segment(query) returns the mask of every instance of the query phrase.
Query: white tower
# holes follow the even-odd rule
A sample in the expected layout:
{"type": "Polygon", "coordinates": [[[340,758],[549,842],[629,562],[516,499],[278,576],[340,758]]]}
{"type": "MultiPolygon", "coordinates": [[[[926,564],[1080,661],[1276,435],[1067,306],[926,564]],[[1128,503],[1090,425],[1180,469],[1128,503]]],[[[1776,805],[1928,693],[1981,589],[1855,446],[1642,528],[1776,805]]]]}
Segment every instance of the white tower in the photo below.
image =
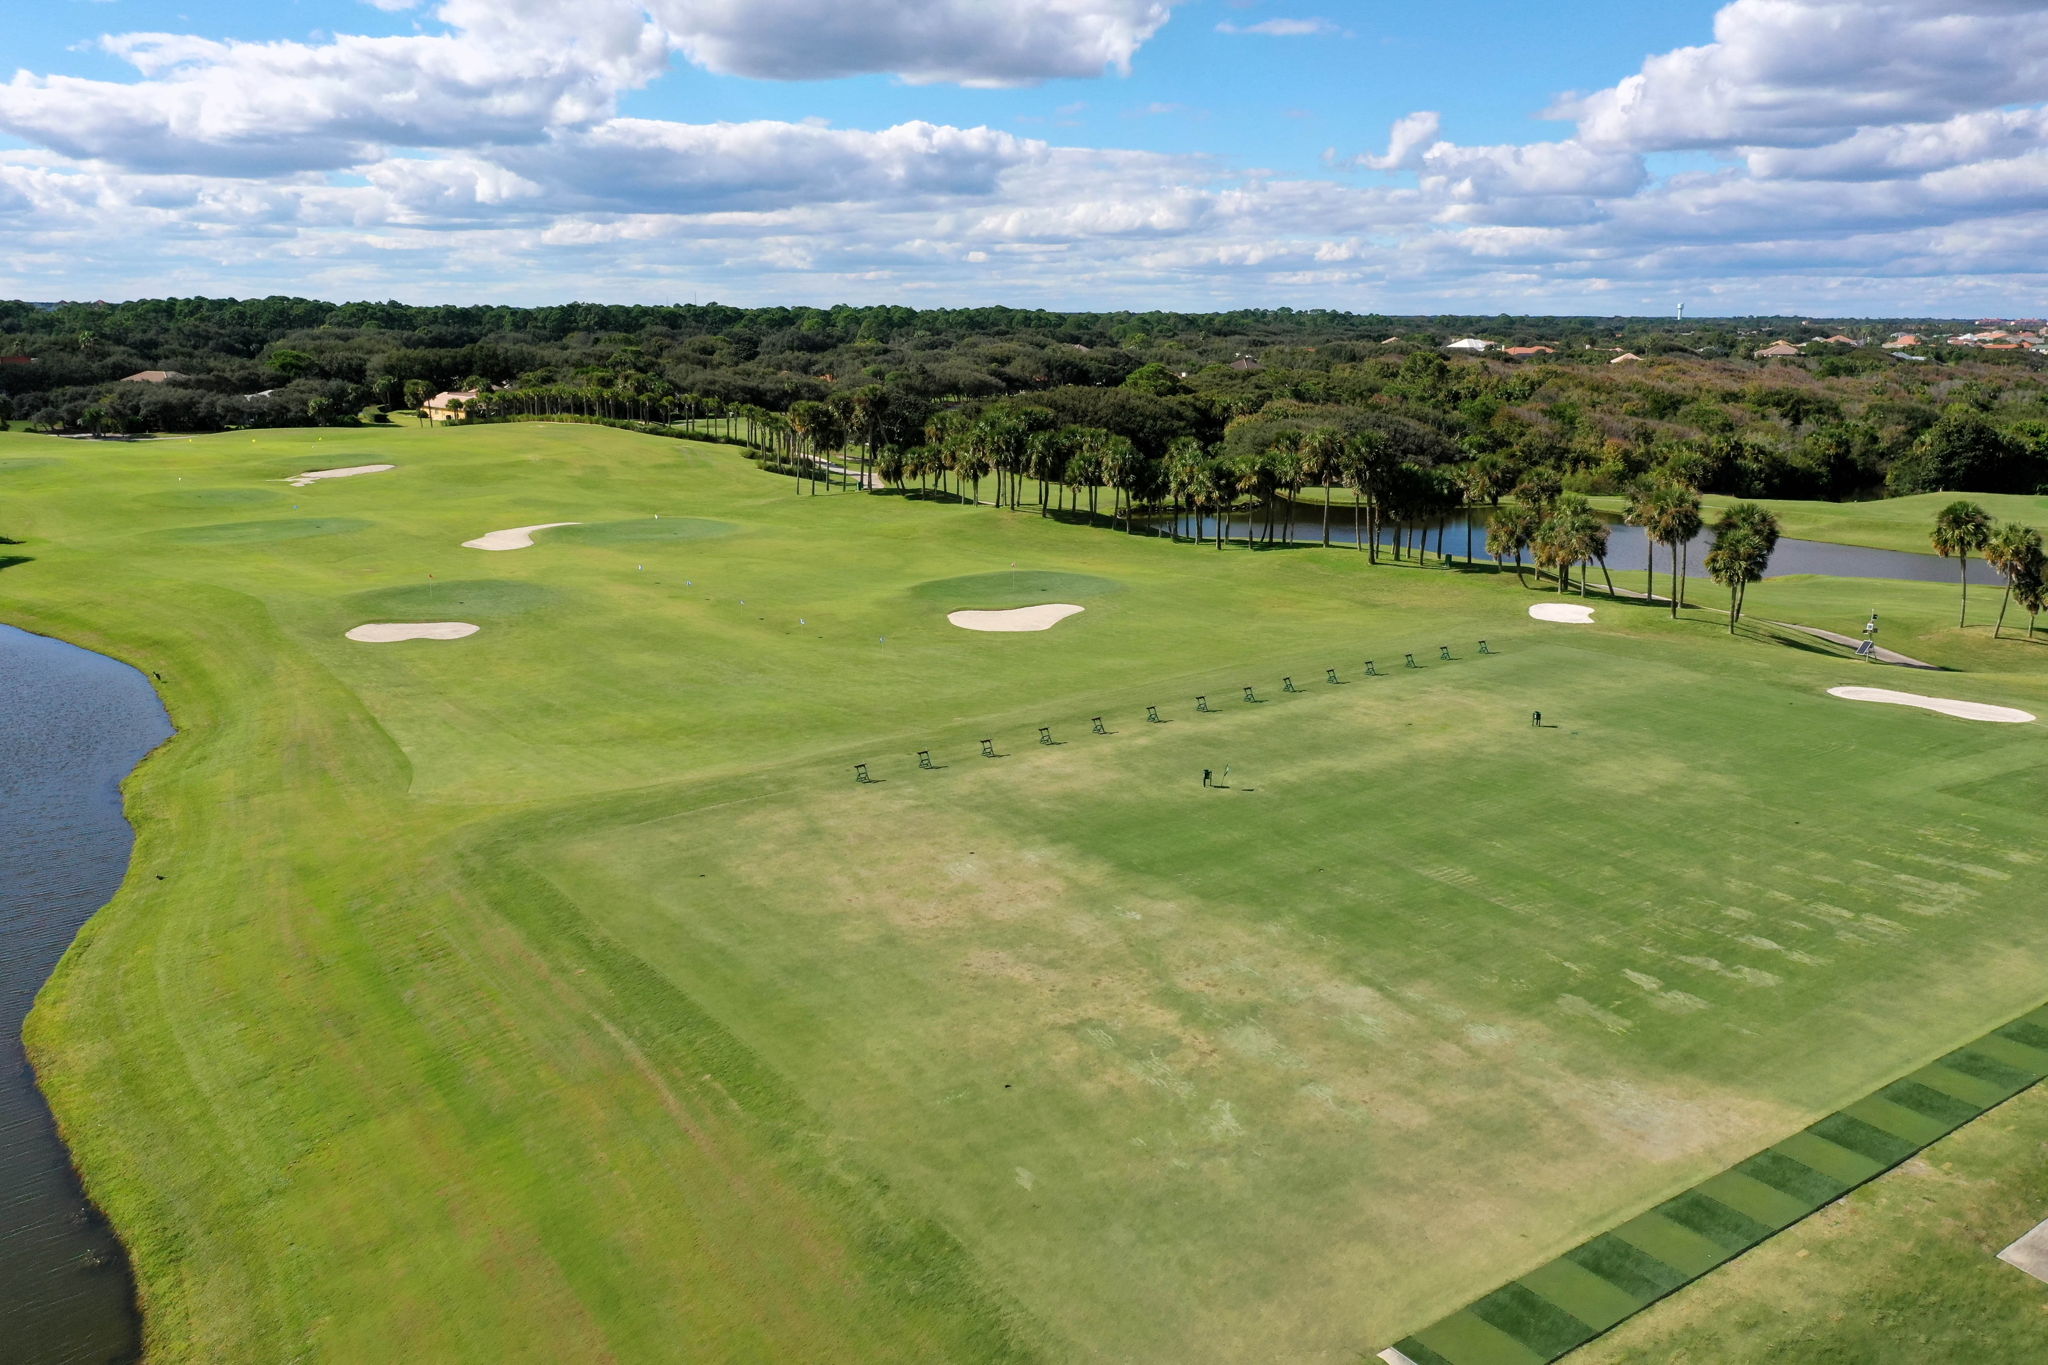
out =
{"type": "Polygon", "coordinates": [[[1677,311],[1677,321],[1682,324],[1685,319],[1685,304],[1681,302],[1678,306],[1677,311]]]}

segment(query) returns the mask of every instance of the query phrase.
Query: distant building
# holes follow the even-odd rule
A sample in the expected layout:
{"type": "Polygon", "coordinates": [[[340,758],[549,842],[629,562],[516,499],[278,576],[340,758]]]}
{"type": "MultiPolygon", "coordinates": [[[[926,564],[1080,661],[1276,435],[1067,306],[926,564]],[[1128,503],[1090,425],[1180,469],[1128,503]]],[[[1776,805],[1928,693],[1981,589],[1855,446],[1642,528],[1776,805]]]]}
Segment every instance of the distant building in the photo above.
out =
{"type": "Polygon", "coordinates": [[[1264,367],[1260,362],[1248,356],[1240,356],[1229,366],[1231,370],[1243,373],[1260,372],[1264,367]]]}
{"type": "Polygon", "coordinates": [[[461,415],[461,409],[454,405],[459,404],[466,406],[480,396],[478,391],[446,391],[436,395],[421,406],[420,411],[423,416],[436,421],[450,420],[461,415]]]}
{"type": "Polygon", "coordinates": [[[1518,346],[1506,348],[1505,354],[1519,358],[1540,355],[1550,355],[1556,353],[1554,348],[1542,345],[1518,346]]]}
{"type": "Polygon", "coordinates": [[[1884,349],[1903,349],[1922,345],[1922,340],[1915,334],[1899,334],[1883,344],[1884,349]]]}
{"type": "Polygon", "coordinates": [[[1860,347],[1863,343],[1857,339],[1838,334],[1818,339],[1812,344],[1836,344],[1860,347]]]}
{"type": "Polygon", "coordinates": [[[1642,362],[1642,357],[1634,353],[1625,353],[1611,359],[1608,363],[1613,366],[1627,363],[1638,363],[1642,362]]]}
{"type": "Polygon", "coordinates": [[[1476,353],[1482,353],[1496,348],[1499,343],[1476,338],[1464,338],[1447,344],[1443,349],[1476,353]]]}
{"type": "Polygon", "coordinates": [[[1754,352],[1754,359],[1797,358],[1802,355],[1801,349],[1789,342],[1781,341],[1754,352]]]}
{"type": "Polygon", "coordinates": [[[22,355],[0,355],[0,365],[13,364],[26,364],[33,363],[33,357],[24,354],[22,355]]]}
{"type": "Polygon", "coordinates": [[[184,379],[188,377],[182,373],[163,370],[146,370],[126,377],[120,382],[129,383],[146,383],[161,384],[166,382],[184,379]]]}

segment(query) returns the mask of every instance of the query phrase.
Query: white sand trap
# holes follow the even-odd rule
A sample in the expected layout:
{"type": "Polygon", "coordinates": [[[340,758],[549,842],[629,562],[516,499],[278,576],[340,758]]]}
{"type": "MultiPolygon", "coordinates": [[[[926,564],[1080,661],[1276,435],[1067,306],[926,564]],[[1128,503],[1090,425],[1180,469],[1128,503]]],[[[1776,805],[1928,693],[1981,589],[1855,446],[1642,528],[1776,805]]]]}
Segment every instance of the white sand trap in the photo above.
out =
{"type": "Polygon", "coordinates": [[[1540,603],[1530,606],[1529,615],[1534,619],[1556,623],[1579,624],[1594,624],[1594,608],[1590,606],[1561,603],[1540,603]]]}
{"type": "Polygon", "coordinates": [[[368,465],[304,472],[285,480],[293,487],[304,487],[318,481],[351,477],[389,471],[397,467],[391,464],[372,464],[368,465]]]}
{"type": "Polygon", "coordinates": [[[1061,621],[1084,611],[1085,607],[1069,604],[1047,604],[1003,611],[956,611],[948,615],[949,622],[964,629],[983,632],[1037,632],[1049,630],[1061,621]]]}
{"type": "Polygon", "coordinates": [[[2044,1222],[1997,1254],[1998,1259],[2012,1265],[2039,1280],[2048,1282],[2048,1222],[2044,1222]]]}
{"type": "Polygon", "coordinates": [[[435,640],[452,640],[464,638],[478,632],[481,628],[475,624],[459,622],[432,622],[428,623],[382,623],[361,625],[346,632],[346,638],[357,642],[380,643],[397,642],[420,639],[435,640]]]}
{"type": "Polygon", "coordinates": [[[1985,722],[2012,724],[2033,722],[2037,719],[2033,714],[2017,709],[1967,701],[1929,697],[1917,694],[1882,689],[1859,687],[1838,687],[1829,689],[1829,695],[1850,700],[1914,707],[1966,719],[1985,722]]]}
{"type": "Polygon", "coordinates": [[[494,531],[479,538],[464,542],[462,547],[488,551],[505,551],[529,548],[534,544],[533,533],[544,530],[583,524],[576,522],[560,522],[539,524],[494,531]]]}
{"type": "Polygon", "coordinates": [[[1389,1365],[1417,1365],[1410,1357],[1396,1348],[1390,1347],[1377,1354],[1379,1359],[1389,1365]]]}

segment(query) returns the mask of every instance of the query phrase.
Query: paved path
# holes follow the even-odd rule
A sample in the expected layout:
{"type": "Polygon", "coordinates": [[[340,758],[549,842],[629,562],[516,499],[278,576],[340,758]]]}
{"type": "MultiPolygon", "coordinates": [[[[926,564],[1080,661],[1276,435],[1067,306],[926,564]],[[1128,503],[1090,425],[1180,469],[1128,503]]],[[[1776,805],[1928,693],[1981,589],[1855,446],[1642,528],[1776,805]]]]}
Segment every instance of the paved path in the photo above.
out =
{"type": "MultiPolygon", "coordinates": [[[[1878,647],[1873,651],[1877,662],[1932,671],[1943,671],[1941,666],[1916,659],[1882,647],[1878,647]]],[[[1860,647],[1860,641],[1856,638],[1813,627],[1785,622],[1769,622],[1780,626],[1852,648],[1860,647]]]]}
{"type": "MultiPolygon", "coordinates": [[[[1819,628],[1793,623],[1760,618],[1769,624],[1800,632],[1854,649],[1859,647],[1861,642],[1856,638],[1819,628]]],[[[1875,661],[1886,664],[1932,671],[1947,671],[1939,665],[1919,660],[1879,646],[1874,652],[1875,661]]],[[[1617,587],[1612,590],[1615,596],[1637,600],[1668,603],[1670,597],[1617,587]]],[[[1692,609],[1728,614],[1725,609],[1714,607],[1688,607],[1692,609]]]]}

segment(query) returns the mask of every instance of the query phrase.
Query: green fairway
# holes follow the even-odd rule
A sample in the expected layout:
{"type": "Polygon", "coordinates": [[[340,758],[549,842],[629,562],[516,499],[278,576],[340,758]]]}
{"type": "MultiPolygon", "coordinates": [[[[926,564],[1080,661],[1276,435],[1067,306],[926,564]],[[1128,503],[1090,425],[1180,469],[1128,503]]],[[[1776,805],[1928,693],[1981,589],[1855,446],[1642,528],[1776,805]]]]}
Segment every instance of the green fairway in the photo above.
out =
{"type": "MultiPolygon", "coordinates": [[[[1927,493],[1874,501],[1842,503],[1795,500],[1759,500],[1778,517],[1785,537],[1832,542],[1923,554],[1933,553],[1929,537],[1940,509],[1962,499],[1977,503],[1995,519],[2048,529],[2048,497],[2011,494],[1927,493]]],[[[1709,521],[1723,509],[1744,499],[1711,495],[1703,500],[1709,521]]],[[[1600,498],[1595,503],[1609,511],[1621,512],[1626,506],[1624,498],[1600,498]]]]}
{"type": "MultiPolygon", "coordinates": [[[[89,1184],[133,1248],[158,1359],[1350,1361],[1425,1326],[2042,1002],[2048,941],[2032,889],[2048,727],[1987,725],[1827,696],[1850,682],[2048,711],[2048,650],[1954,631],[1951,587],[1783,578],[1754,587],[1750,615],[1844,629],[1881,606],[1888,644],[1956,671],[1878,670],[1814,639],[1602,601],[1593,627],[1534,622],[1514,575],[1367,564],[1356,550],[1221,551],[894,494],[810,496],[727,447],[532,424],[96,444],[0,434],[0,526],[26,561],[0,571],[0,619],[61,635],[155,671],[183,734],[129,785],[139,838],[130,884],[69,955],[31,1021],[31,1045],[89,1184]],[[945,614],[1056,602],[1087,608],[1043,634],[975,634],[945,614]],[[468,639],[365,645],[342,638],[357,624],[469,621],[468,639]],[[559,521],[522,551],[462,549],[489,530],[559,521]],[[371,462],[396,470],[291,489],[291,473],[371,462]]],[[[1597,1317],[1600,1281],[1555,1289],[1597,1317]]]]}

